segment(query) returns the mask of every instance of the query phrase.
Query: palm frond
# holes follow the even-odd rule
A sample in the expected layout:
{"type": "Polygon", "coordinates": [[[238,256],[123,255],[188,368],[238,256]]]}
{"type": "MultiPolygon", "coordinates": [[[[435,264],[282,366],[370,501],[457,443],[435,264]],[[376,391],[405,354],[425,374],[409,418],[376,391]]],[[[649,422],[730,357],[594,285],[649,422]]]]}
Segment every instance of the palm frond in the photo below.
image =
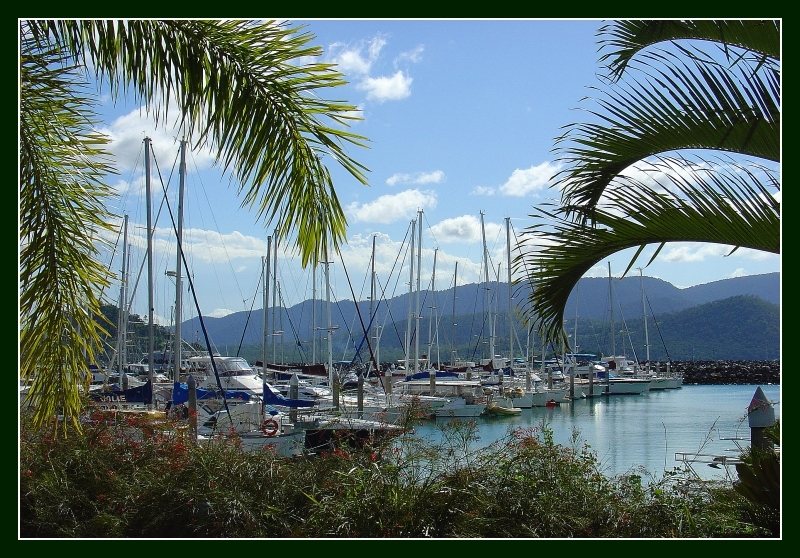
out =
{"type": "Polygon", "coordinates": [[[775,68],[764,66],[757,70],[747,65],[737,65],[734,70],[698,59],[686,60],[672,53],[660,50],[643,56],[646,75],[640,78],[633,77],[601,92],[596,101],[598,108],[589,111],[596,121],[569,126],[564,134],[555,141],[563,169],[555,177],[556,185],[562,188],[562,204],[569,207],[581,218],[592,219],[592,211],[609,183],[625,169],[650,156],[689,149],[724,151],[777,162],[780,155],[780,79],[775,68]]]}
{"type": "Polygon", "coordinates": [[[97,261],[96,241],[110,219],[104,203],[110,191],[101,180],[111,172],[103,146],[107,140],[94,132],[90,98],[77,94],[83,84],[75,67],[65,66],[63,57],[56,51],[40,50],[36,41],[24,39],[21,53],[20,171],[20,377],[32,381],[25,403],[34,409],[33,422],[40,427],[58,414],[75,423],[81,408],[81,394],[87,392],[91,376],[88,365],[93,361],[103,329],[97,289],[107,284],[108,273],[97,261]]]}
{"type": "Polygon", "coordinates": [[[77,62],[87,56],[98,77],[107,80],[115,97],[130,88],[156,118],[166,118],[170,109],[179,109],[185,133],[193,138],[195,148],[212,146],[226,171],[232,171],[239,181],[244,205],[254,207],[267,224],[274,223],[278,240],[296,231],[303,266],[320,260],[327,250],[334,251],[345,238],[346,220],[324,161],[327,156],[344,168],[358,183],[367,184],[366,168],[345,152],[345,145],[366,146],[366,139],[341,127],[353,119],[354,105],[319,98],[318,91],[345,83],[341,74],[328,64],[298,62],[321,55],[321,49],[309,45],[313,35],[277,22],[182,20],[66,20],[31,22],[39,36],[49,37],[57,47],[65,47],[77,62]]]}
{"type": "Polygon", "coordinates": [[[605,25],[599,30],[601,50],[601,62],[606,63],[612,76],[617,80],[622,75],[633,57],[638,53],[650,46],[667,41],[694,39],[711,41],[740,48],[774,60],[780,60],[780,22],[776,20],[624,20],[605,25]]]}
{"type": "Polygon", "coordinates": [[[539,208],[532,217],[537,222],[523,232],[521,246],[524,254],[515,259],[515,268],[528,270],[531,293],[526,309],[540,332],[549,341],[560,342],[563,335],[563,311],[569,295],[577,282],[587,271],[606,257],[629,248],[639,248],[629,265],[627,272],[647,245],[663,245],[670,242],[700,242],[730,245],[775,253],[780,253],[779,217],[780,207],[774,196],[779,184],[775,173],[765,167],[740,164],[732,160],[709,160],[702,164],[682,158],[658,158],[650,168],[642,169],[647,181],[628,174],[618,177],[595,212],[596,225],[592,227],[570,220],[567,207],[539,208]]]}

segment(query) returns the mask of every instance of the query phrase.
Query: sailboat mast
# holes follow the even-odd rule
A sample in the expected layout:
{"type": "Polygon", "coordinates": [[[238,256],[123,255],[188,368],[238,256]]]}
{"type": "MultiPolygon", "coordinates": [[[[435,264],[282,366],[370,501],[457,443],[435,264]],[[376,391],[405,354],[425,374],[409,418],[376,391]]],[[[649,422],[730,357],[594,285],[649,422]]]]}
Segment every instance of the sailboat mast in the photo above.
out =
{"type": "MultiPolygon", "coordinates": [[[[609,290],[610,312],[611,334],[612,354],[611,352],[612,361],[615,362],[616,351],[615,346],[614,314],[612,280],[610,261],[608,262],[609,282],[609,290]]],[[[606,395],[610,395],[610,369],[607,368],[606,379],[606,395]]],[[[609,361],[609,368],[611,363],[609,361]]]]}
{"type": "Polygon", "coordinates": [[[642,268],[639,268],[640,274],[640,279],[641,293],[643,313],[644,329],[645,339],[646,357],[647,365],[647,372],[650,373],[650,347],[648,331],[647,315],[645,301],[645,297],[643,281],[642,268]]]}
{"type": "Polygon", "coordinates": [[[272,329],[271,333],[272,359],[273,363],[277,362],[276,351],[277,332],[276,327],[277,322],[275,313],[278,306],[277,295],[277,282],[278,268],[277,270],[278,256],[277,252],[278,244],[277,230],[274,234],[275,240],[273,244],[273,259],[272,278],[273,282],[272,291],[272,317],[271,321],[272,329]]]}
{"type": "Polygon", "coordinates": [[[317,287],[316,270],[317,266],[315,264],[312,268],[312,326],[311,330],[312,340],[312,364],[317,364],[316,351],[317,330],[316,309],[317,311],[316,304],[317,294],[316,287],[317,287]]]}
{"type": "MultiPolygon", "coordinates": [[[[435,314],[437,309],[435,303],[431,307],[430,318],[429,316],[428,347],[428,352],[429,364],[433,362],[432,351],[434,342],[433,329],[433,325],[436,320],[435,314]]],[[[431,293],[435,298],[435,278],[438,248],[435,248],[434,255],[431,282],[431,293]]],[[[438,325],[436,329],[437,353],[437,368],[439,368],[438,347],[438,325]]]]}
{"type": "MultiPolygon", "coordinates": [[[[127,365],[127,329],[129,321],[129,316],[130,308],[132,305],[132,300],[129,300],[130,294],[129,279],[131,264],[131,255],[129,250],[124,263],[124,274],[123,278],[124,282],[124,290],[125,294],[123,312],[123,319],[122,326],[123,340],[122,351],[120,355],[120,362],[122,363],[123,367],[127,365]]],[[[126,226],[124,243],[127,244],[127,228],[126,226]]]]}
{"type": "Polygon", "coordinates": [[[126,286],[127,276],[126,269],[128,233],[128,215],[126,214],[123,221],[123,239],[122,258],[119,305],[118,316],[118,329],[117,334],[118,348],[117,347],[119,377],[121,377],[124,371],[125,361],[126,333],[127,327],[125,311],[127,307],[127,299],[126,286]]]}
{"type": "Polygon", "coordinates": [[[180,379],[182,348],[182,331],[181,326],[182,314],[181,310],[182,306],[182,245],[183,223],[183,211],[186,169],[186,141],[181,139],[180,146],[179,188],[177,214],[177,246],[175,278],[176,287],[175,296],[175,322],[173,355],[174,359],[174,376],[173,381],[178,382],[180,379]]]}
{"type": "Polygon", "coordinates": [[[268,306],[269,300],[270,257],[271,252],[272,236],[267,236],[267,245],[266,256],[262,258],[262,263],[264,276],[263,295],[263,304],[262,357],[262,374],[266,372],[267,364],[268,344],[269,322],[268,306]]]}
{"type": "Polygon", "coordinates": [[[408,316],[405,345],[405,368],[407,375],[409,370],[411,343],[411,334],[413,314],[413,290],[414,268],[414,248],[416,229],[416,220],[411,220],[411,232],[410,255],[409,259],[410,265],[408,307],[408,316]]]}
{"type": "MultiPolygon", "coordinates": [[[[577,336],[578,318],[579,292],[578,288],[579,283],[576,283],[575,288],[575,314],[574,337],[574,352],[577,353],[579,352],[578,340],[577,336]]],[[[587,397],[594,397],[594,379],[595,373],[594,368],[594,364],[589,363],[589,370],[587,374],[588,380],[588,393],[587,397]]]]}
{"type": "Polygon", "coordinates": [[[506,246],[508,285],[508,316],[509,338],[509,358],[513,365],[514,337],[514,333],[512,309],[512,284],[511,261],[510,223],[510,218],[506,217],[506,246]]]}
{"type": "Polygon", "coordinates": [[[154,285],[152,231],[153,230],[152,219],[151,194],[151,164],[150,160],[151,142],[151,138],[145,136],[144,140],[145,148],[145,171],[146,205],[147,241],[148,290],[148,379],[152,387],[154,379],[154,353],[155,349],[154,330],[154,285]]]}
{"type": "MultiPolygon", "coordinates": [[[[374,314],[375,312],[376,281],[375,268],[375,253],[376,235],[373,235],[372,240],[371,266],[370,293],[369,324],[373,324],[375,320],[374,314]]],[[[376,371],[379,370],[379,362],[375,362],[376,371]]],[[[370,331],[368,331],[366,335],[370,335],[370,331]]],[[[371,326],[369,330],[373,330],[371,326]]]]}
{"type": "Polygon", "coordinates": [[[612,350],[611,355],[613,358],[616,354],[615,344],[614,317],[613,297],[612,286],[612,278],[611,271],[610,262],[608,262],[609,278],[609,290],[610,312],[611,334],[611,346],[612,350]]]}
{"type": "MultiPolygon", "coordinates": [[[[497,333],[497,322],[499,315],[499,296],[494,298],[494,303],[495,307],[492,333],[495,334],[497,333]]],[[[499,262],[497,266],[497,271],[494,278],[495,282],[498,286],[498,296],[499,294],[499,285],[501,273],[501,265],[499,262]]]]}
{"type": "Polygon", "coordinates": [[[451,318],[452,334],[451,361],[451,365],[454,366],[456,358],[456,328],[457,324],[456,319],[456,300],[457,278],[458,263],[456,260],[454,268],[453,291],[452,320],[451,318]]]}
{"type": "Polygon", "coordinates": [[[279,321],[278,328],[278,332],[281,336],[280,345],[280,356],[281,354],[280,363],[285,365],[284,345],[282,341],[282,335],[284,330],[283,323],[284,312],[283,311],[284,306],[282,296],[281,289],[281,285],[279,280],[276,285],[278,297],[279,307],[279,313],[278,317],[279,321]]]}
{"type": "Polygon", "coordinates": [[[486,240],[484,218],[484,214],[481,210],[480,214],[481,220],[481,230],[483,246],[485,281],[485,288],[484,307],[486,312],[488,312],[489,330],[489,359],[492,366],[494,362],[494,326],[490,304],[489,289],[490,291],[489,276],[489,271],[488,250],[486,240]]]}
{"type": "MultiPolygon", "coordinates": [[[[333,354],[332,335],[333,331],[332,326],[330,284],[329,267],[330,263],[328,260],[326,250],[325,271],[326,293],[327,334],[328,350],[328,376],[330,388],[336,393],[335,387],[333,365],[333,354]]],[[[336,398],[334,398],[334,406],[338,406],[337,403],[336,398]]]]}
{"type": "Polygon", "coordinates": [[[576,283],[575,288],[575,315],[573,337],[573,351],[578,354],[578,340],[577,336],[578,318],[578,283],[576,283]]]}
{"type": "Polygon", "coordinates": [[[423,223],[422,216],[423,210],[419,209],[417,223],[418,227],[417,244],[417,269],[416,276],[415,313],[414,329],[415,343],[414,366],[414,371],[419,373],[420,369],[419,357],[420,323],[422,312],[420,306],[421,272],[422,238],[422,227],[423,223]]]}

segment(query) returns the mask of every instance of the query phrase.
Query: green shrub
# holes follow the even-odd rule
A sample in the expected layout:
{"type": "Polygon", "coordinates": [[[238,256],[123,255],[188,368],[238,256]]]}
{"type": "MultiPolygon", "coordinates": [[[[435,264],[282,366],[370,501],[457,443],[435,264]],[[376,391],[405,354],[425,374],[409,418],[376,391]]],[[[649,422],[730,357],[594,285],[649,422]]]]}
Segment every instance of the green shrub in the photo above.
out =
{"type": "Polygon", "coordinates": [[[617,477],[604,476],[590,447],[578,442],[577,432],[570,446],[555,444],[551,430],[545,427],[511,430],[505,438],[480,450],[471,449],[478,432],[474,422],[453,422],[443,428],[442,442],[432,444],[409,433],[359,450],[342,443],[326,454],[284,458],[270,452],[244,453],[235,435],[199,447],[190,442],[185,433],[167,420],[142,417],[124,419],[95,415],[80,431],[67,431],[67,436],[57,438],[22,423],[20,473],[20,531],[23,538],[163,538],[186,537],[219,538],[466,538],[569,538],[752,537],[769,536],[769,531],[747,514],[749,502],[728,483],[697,483],[677,469],[656,480],[640,469],[617,477]]]}

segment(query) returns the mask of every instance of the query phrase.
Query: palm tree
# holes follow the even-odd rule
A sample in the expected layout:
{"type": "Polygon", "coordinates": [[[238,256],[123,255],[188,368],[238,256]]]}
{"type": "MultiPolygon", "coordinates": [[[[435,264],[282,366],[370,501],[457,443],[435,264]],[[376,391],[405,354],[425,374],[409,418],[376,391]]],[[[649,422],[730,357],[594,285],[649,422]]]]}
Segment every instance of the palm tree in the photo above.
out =
{"type": "Polygon", "coordinates": [[[525,252],[514,264],[525,269],[532,288],[527,307],[541,334],[555,342],[563,336],[563,313],[567,298],[579,279],[593,266],[611,254],[636,247],[625,274],[649,244],[657,246],[648,266],[667,242],[703,242],[780,253],[780,184],[777,168],[780,152],[780,27],[777,21],[742,21],[615,21],[599,29],[601,59],[610,72],[604,87],[598,88],[586,122],[569,125],[555,143],[561,169],[553,178],[553,187],[561,190],[559,203],[534,208],[535,224],[525,229],[522,242],[525,252]]]}
{"type": "Polygon", "coordinates": [[[343,77],[331,65],[306,61],[322,52],[309,44],[313,37],[302,29],[275,22],[258,23],[246,21],[32,20],[20,22],[20,355],[20,378],[33,379],[27,401],[34,410],[34,422],[40,426],[60,413],[75,425],[81,409],[81,386],[89,387],[88,362],[92,362],[102,331],[98,291],[109,283],[109,275],[97,259],[96,243],[101,231],[110,229],[112,217],[105,205],[111,191],[104,181],[113,168],[104,137],[95,131],[96,118],[92,110],[95,100],[87,89],[90,72],[97,83],[106,82],[115,99],[129,91],[158,119],[166,117],[168,109],[179,110],[183,132],[198,148],[210,145],[225,170],[233,173],[241,185],[239,193],[267,224],[275,225],[277,239],[295,236],[303,265],[318,261],[324,253],[335,250],[345,237],[346,221],[324,161],[328,156],[364,185],[366,168],[345,153],[345,145],[365,146],[365,139],[345,129],[355,110],[350,104],[319,98],[319,90],[344,84],[343,77]]]}

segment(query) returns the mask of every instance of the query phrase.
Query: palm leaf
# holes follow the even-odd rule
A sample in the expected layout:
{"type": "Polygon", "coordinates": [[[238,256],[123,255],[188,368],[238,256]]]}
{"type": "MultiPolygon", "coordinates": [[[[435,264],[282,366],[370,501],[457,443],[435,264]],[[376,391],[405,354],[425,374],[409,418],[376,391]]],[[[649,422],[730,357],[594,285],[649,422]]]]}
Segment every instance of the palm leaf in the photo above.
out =
{"type": "Polygon", "coordinates": [[[253,206],[265,220],[275,222],[278,239],[295,231],[303,263],[315,262],[344,239],[346,222],[325,161],[331,158],[364,185],[366,168],[346,153],[345,146],[364,146],[365,138],[343,129],[352,118],[352,105],[320,98],[320,90],[344,83],[341,74],[325,63],[298,64],[300,60],[320,55],[320,49],[308,45],[312,35],[282,24],[235,21],[77,20],[29,20],[20,23],[20,244],[21,377],[34,378],[26,403],[34,408],[34,421],[39,425],[59,414],[76,424],[81,405],[81,386],[89,387],[88,365],[100,344],[98,289],[107,284],[107,274],[96,258],[96,242],[111,219],[103,203],[109,192],[102,180],[111,170],[102,147],[107,140],[94,132],[93,99],[80,92],[85,83],[76,73],[91,68],[97,81],[108,82],[113,98],[131,91],[157,120],[168,118],[169,110],[179,110],[181,126],[197,147],[207,146],[216,150],[218,160],[240,180],[245,205],[253,206]]]}
{"type": "Polygon", "coordinates": [[[616,80],[622,75],[632,58],[638,53],[648,47],[661,42],[690,39],[706,40],[734,46],[776,60],[780,60],[780,26],[777,20],[626,20],[614,22],[601,28],[599,32],[601,39],[601,62],[606,62],[612,75],[616,80]]]}
{"type": "Polygon", "coordinates": [[[361,184],[366,184],[365,167],[345,153],[345,144],[364,146],[366,138],[330,124],[341,126],[352,120],[353,105],[319,98],[318,90],[344,84],[343,76],[330,65],[315,63],[298,65],[297,60],[322,54],[319,48],[309,46],[312,35],[276,22],[176,20],[92,20],[32,21],[36,34],[51,38],[55,45],[66,49],[76,61],[87,56],[98,77],[106,80],[115,96],[130,89],[158,119],[166,117],[174,97],[186,134],[194,138],[194,148],[213,146],[224,169],[232,171],[239,181],[244,205],[254,207],[259,216],[275,226],[275,235],[279,240],[296,231],[303,266],[319,261],[327,250],[335,250],[346,236],[346,220],[324,160],[327,156],[339,164],[361,184]]]}
{"type": "Polygon", "coordinates": [[[562,203],[582,217],[591,219],[593,209],[611,181],[627,168],[650,156],[688,149],[710,149],[735,153],[773,161],[779,161],[780,141],[779,74],[766,66],[755,72],[752,67],[737,67],[732,71],[725,67],[696,60],[684,61],[672,53],[660,51],[645,56],[647,74],[641,78],[631,78],[600,94],[597,109],[590,112],[598,121],[570,126],[556,141],[560,162],[565,168],[555,176],[555,185],[563,188],[562,203]]]}
{"type": "Polygon", "coordinates": [[[40,49],[36,42],[25,38],[21,55],[20,159],[20,377],[32,381],[25,402],[34,409],[34,425],[41,426],[59,413],[74,424],[81,408],[81,395],[89,386],[88,362],[93,362],[100,335],[104,333],[97,290],[107,284],[108,273],[96,260],[98,238],[110,217],[103,204],[110,191],[101,181],[111,170],[106,162],[108,154],[102,149],[107,140],[92,131],[95,126],[90,108],[94,99],[76,94],[83,84],[76,68],[64,65],[65,59],[57,52],[40,49]]]}
{"type": "Polygon", "coordinates": [[[729,245],[776,253],[780,251],[779,219],[780,207],[773,194],[779,183],[772,170],[760,166],[746,165],[730,160],[707,160],[703,165],[686,158],[657,158],[649,168],[639,169],[651,178],[646,182],[629,174],[618,177],[595,213],[596,226],[588,227],[569,219],[569,208],[539,208],[532,217],[538,222],[524,231],[521,243],[523,255],[516,257],[515,267],[528,270],[531,292],[527,309],[540,333],[549,341],[560,342],[563,335],[563,312],[569,295],[580,278],[591,268],[608,256],[628,248],[640,248],[629,264],[627,272],[647,245],[661,246],[669,242],[703,242],[729,245]]]}

